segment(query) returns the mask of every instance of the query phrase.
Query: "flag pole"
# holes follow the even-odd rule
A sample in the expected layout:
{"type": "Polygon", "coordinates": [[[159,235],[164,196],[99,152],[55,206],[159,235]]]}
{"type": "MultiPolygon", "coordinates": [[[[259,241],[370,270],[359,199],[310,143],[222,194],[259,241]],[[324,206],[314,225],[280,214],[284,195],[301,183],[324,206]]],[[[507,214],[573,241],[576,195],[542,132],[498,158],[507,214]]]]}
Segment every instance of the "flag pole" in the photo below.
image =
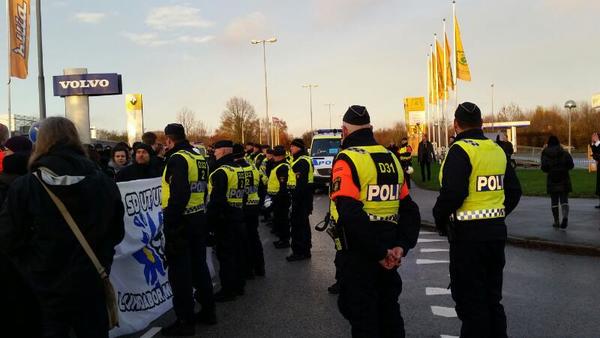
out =
{"type": "Polygon", "coordinates": [[[38,64],[38,80],[39,102],[39,110],[40,120],[46,118],[46,108],[45,87],[45,83],[43,61],[42,34],[41,2],[41,0],[36,0],[36,18],[37,40],[38,64]]]}
{"type": "MultiPolygon", "coordinates": [[[[436,98],[437,112],[437,126],[436,130],[437,134],[437,147],[440,147],[441,143],[441,131],[440,126],[441,122],[440,119],[441,115],[439,95],[440,94],[438,91],[437,95],[438,94],[436,98]]],[[[440,85],[439,82],[439,71],[438,67],[440,55],[437,55],[437,59],[435,63],[435,75],[436,87],[439,92],[440,85]]],[[[434,41],[436,48],[436,52],[437,50],[437,35],[438,34],[434,33],[434,41]]]]}
{"type": "Polygon", "coordinates": [[[429,136],[430,132],[430,117],[431,97],[432,97],[431,92],[431,87],[430,80],[431,82],[430,67],[430,55],[428,52],[427,57],[427,103],[426,116],[426,120],[427,136],[429,136]]]}
{"type": "Polygon", "coordinates": [[[458,92],[457,69],[457,58],[456,31],[456,1],[452,1],[453,17],[453,48],[454,52],[453,53],[454,69],[453,74],[455,89],[454,93],[455,103],[456,108],[457,108],[459,103],[458,100],[458,92]]]}
{"type": "Polygon", "coordinates": [[[8,53],[8,57],[7,64],[8,62],[7,85],[7,105],[9,137],[13,136],[12,135],[12,124],[11,101],[11,25],[10,4],[10,0],[6,0],[7,25],[7,33],[8,53]]]}
{"type": "Polygon", "coordinates": [[[437,85],[435,68],[436,61],[433,57],[433,44],[430,44],[431,64],[432,98],[433,103],[434,107],[432,107],[431,112],[431,140],[432,144],[436,142],[436,130],[435,121],[437,117],[436,115],[437,107],[437,101],[438,95],[437,91],[438,89],[437,85]]]}
{"type": "Polygon", "coordinates": [[[447,65],[448,61],[447,59],[446,36],[446,20],[444,17],[443,21],[444,43],[444,54],[443,63],[444,73],[443,71],[444,77],[444,100],[443,119],[443,123],[444,133],[445,137],[444,144],[447,149],[448,145],[448,133],[447,122],[446,117],[447,119],[448,97],[448,82],[447,65]]]}

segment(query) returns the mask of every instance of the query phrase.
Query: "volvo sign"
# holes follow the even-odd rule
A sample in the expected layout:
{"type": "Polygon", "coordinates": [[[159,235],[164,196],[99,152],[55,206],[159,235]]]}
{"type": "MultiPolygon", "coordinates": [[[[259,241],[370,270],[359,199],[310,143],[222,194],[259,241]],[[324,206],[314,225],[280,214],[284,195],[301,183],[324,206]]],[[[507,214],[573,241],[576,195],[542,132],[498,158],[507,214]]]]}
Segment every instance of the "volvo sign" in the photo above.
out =
{"type": "Polygon", "coordinates": [[[106,73],[104,74],[84,74],[70,75],[54,76],[53,81],[54,95],[62,97],[71,96],[91,96],[114,95],[122,94],[121,75],[114,73],[106,73]]]}

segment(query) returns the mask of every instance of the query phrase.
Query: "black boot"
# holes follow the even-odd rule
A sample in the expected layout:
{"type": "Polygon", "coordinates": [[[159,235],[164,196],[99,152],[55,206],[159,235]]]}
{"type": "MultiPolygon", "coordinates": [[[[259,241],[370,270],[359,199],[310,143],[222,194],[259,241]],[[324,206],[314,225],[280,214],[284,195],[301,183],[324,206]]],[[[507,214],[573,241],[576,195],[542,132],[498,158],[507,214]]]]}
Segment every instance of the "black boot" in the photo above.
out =
{"type": "Polygon", "coordinates": [[[162,329],[160,333],[164,336],[172,337],[185,336],[195,336],[195,322],[190,322],[178,320],[176,322],[169,326],[162,329]]]}
{"type": "Polygon", "coordinates": [[[557,204],[556,206],[552,206],[552,213],[554,220],[553,227],[558,228],[560,224],[559,219],[559,208],[557,204]]]}
{"type": "Polygon", "coordinates": [[[563,204],[561,205],[562,209],[562,216],[563,216],[561,225],[560,226],[561,229],[566,229],[568,225],[568,224],[569,204],[563,204]]]}
{"type": "Polygon", "coordinates": [[[197,323],[201,324],[210,325],[212,326],[217,324],[217,318],[214,309],[212,311],[208,310],[202,310],[198,313],[196,315],[196,319],[197,323]]]}

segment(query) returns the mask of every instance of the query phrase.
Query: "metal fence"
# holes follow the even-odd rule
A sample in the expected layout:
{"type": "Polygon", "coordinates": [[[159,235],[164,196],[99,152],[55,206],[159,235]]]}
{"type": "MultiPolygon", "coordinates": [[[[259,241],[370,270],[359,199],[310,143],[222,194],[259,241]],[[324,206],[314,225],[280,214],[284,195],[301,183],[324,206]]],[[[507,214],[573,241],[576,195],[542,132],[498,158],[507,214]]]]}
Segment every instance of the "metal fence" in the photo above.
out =
{"type": "MultiPolygon", "coordinates": [[[[534,164],[540,165],[541,161],[541,155],[543,148],[539,147],[521,146],[517,146],[516,151],[512,157],[515,160],[523,162],[536,163],[534,164]]],[[[583,153],[572,153],[573,160],[576,168],[587,169],[589,164],[594,161],[587,158],[587,154],[583,153]]]]}

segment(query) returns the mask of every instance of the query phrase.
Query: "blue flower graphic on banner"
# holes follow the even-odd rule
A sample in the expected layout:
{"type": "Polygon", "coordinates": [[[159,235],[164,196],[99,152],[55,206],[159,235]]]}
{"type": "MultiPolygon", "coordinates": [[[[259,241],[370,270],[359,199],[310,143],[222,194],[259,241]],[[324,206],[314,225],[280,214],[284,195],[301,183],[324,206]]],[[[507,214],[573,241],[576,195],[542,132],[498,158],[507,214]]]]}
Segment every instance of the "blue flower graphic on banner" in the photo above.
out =
{"type": "MultiPolygon", "coordinates": [[[[159,287],[160,284],[158,280],[159,274],[164,277],[166,274],[166,266],[164,256],[163,236],[156,224],[149,213],[139,213],[134,218],[134,225],[142,230],[142,242],[145,246],[131,255],[141,264],[144,265],[144,274],[146,282],[149,286],[159,287]]],[[[159,219],[162,215],[159,214],[159,219]]],[[[161,224],[160,219],[158,223],[161,224]]]]}

